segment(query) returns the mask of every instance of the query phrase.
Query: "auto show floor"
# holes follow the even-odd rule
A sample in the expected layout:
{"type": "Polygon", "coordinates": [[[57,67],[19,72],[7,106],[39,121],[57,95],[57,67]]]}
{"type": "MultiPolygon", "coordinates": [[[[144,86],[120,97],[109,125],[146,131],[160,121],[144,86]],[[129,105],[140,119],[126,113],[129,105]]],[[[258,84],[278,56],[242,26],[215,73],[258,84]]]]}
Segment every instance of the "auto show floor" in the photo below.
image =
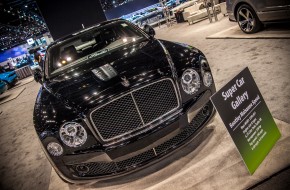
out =
{"type": "Polygon", "coordinates": [[[281,24],[279,24],[275,23],[277,24],[272,24],[268,26],[263,30],[259,32],[254,34],[248,35],[241,31],[241,30],[238,25],[236,25],[232,27],[219,32],[209,36],[207,36],[207,39],[290,39],[290,24],[284,24],[287,26],[281,26],[281,24]]]}
{"type": "Polygon", "coordinates": [[[219,117],[217,116],[195,140],[184,148],[155,165],[150,166],[145,169],[126,176],[106,181],[81,185],[71,185],[63,183],[53,170],[49,190],[60,189],[66,190],[71,189],[84,189],[89,190],[97,188],[101,190],[110,190],[114,189],[123,190],[131,190],[154,189],[158,190],[195,189],[246,189],[265,179],[275,173],[283,169],[290,164],[290,148],[290,125],[278,120],[276,120],[279,129],[282,134],[281,138],[257,170],[254,175],[250,175],[231,138],[219,117]]]}
{"type": "Polygon", "coordinates": [[[0,183],[0,189],[88,189],[98,187],[102,189],[224,189],[241,189],[249,187],[261,181],[264,181],[254,189],[282,189],[289,185],[289,169],[283,171],[280,178],[276,176],[267,181],[263,180],[281,170],[290,166],[290,131],[290,107],[289,103],[290,95],[289,73],[290,69],[290,39],[206,39],[206,37],[236,25],[236,23],[230,23],[226,17],[217,22],[209,24],[208,19],[190,26],[186,23],[176,24],[169,28],[163,26],[156,30],[157,38],[191,44],[205,53],[211,66],[217,89],[219,89],[244,68],[248,66],[254,77],[268,106],[274,117],[282,134],[282,138],[278,142],[254,175],[250,176],[224,126],[217,115],[215,119],[196,140],[177,153],[172,155],[165,160],[144,170],[129,175],[115,181],[108,181],[81,186],[77,185],[69,185],[61,181],[52,169],[40,147],[33,126],[32,116],[34,103],[40,85],[34,82],[23,85],[26,89],[15,99],[0,106],[1,111],[0,118],[0,158],[1,162],[0,167],[1,178],[0,183]],[[288,178],[288,181],[282,180],[288,178]]]}

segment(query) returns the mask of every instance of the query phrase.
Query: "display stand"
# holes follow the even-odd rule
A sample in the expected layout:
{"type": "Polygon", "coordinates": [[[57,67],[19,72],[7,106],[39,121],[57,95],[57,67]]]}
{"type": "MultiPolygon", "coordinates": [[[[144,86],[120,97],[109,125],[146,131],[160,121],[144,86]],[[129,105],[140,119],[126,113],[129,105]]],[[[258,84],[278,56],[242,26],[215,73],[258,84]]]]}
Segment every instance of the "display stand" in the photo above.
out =
{"type": "Polygon", "coordinates": [[[33,75],[33,71],[31,70],[30,66],[26,66],[15,70],[16,76],[17,74],[18,79],[22,79],[27,77],[33,75]]]}
{"type": "Polygon", "coordinates": [[[167,27],[168,27],[172,26],[173,22],[173,20],[172,20],[170,15],[170,11],[167,5],[166,4],[166,0],[159,0],[159,2],[163,10],[164,18],[166,22],[167,27]]]}

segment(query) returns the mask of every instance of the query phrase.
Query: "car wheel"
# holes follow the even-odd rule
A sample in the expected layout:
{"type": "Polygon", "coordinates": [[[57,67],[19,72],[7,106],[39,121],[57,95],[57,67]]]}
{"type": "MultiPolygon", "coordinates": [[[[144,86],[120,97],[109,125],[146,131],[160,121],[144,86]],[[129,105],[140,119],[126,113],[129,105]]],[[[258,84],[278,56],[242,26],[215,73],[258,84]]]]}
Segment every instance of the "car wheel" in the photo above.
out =
{"type": "Polygon", "coordinates": [[[11,84],[7,83],[9,82],[3,81],[5,82],[7,86],[7,90],[11,88],[12,87],[11,84]]]}
{"type": "Polygon", "coordinates": [[[250,6],[246,5],[242,5],[238,8],[237,15],[237,19],[240,29],[245,33],[250,34],[258,32],[262,28],[262,24],[255,12],[250,6]]]}

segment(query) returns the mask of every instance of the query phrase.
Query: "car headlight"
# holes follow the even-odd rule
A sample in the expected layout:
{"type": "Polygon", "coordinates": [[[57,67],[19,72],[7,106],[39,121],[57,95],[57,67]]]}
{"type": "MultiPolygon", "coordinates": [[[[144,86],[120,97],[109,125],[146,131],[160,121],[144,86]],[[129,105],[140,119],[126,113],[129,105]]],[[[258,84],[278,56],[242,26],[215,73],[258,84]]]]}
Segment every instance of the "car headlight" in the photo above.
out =
{"type": "Polygon", "coordinates": [[[47,145],[47,149],[49,153],[53,156],[59,156],[63,154],[63,149],[61,145],[55,142],[51,142],[47,145]]]}
{"type": "Polygon", "coordinates": [[[198,73],[194,70],[192,69],[188,69],[184,71],[182,76],[181,83],[183,90],[188,94],[193,94],[198,91],[198,90],[200,87],[200,77],[198,73]]]}
{"type": "Polygon", "coordinates": [[[205,72],[203,76],[203,82],[206,87],[210,87],[212,85],[213,81],[213,80],[212,76],[210,72],[205,72]]]}
{"type": "Polygon", "coordinates": [[[65,144],[70,147],[77,147],[81,146],[86,142],[87,138],[87,133],[83,126],[78,123],[73,122],[70,122],[63,124],[59,131],[59,133],[60,137],[64,144],[65,144]]]}
{"type": "Polygon", "coordinates": [[[209,65],[206,59],[202,58],[200,62],[201,64],[201,74],[203,77],[203,82],[206,87],[210,87],[211,86],[213,82],[213,78],[210,72],[209,72],[210,70],[209,65]]]}

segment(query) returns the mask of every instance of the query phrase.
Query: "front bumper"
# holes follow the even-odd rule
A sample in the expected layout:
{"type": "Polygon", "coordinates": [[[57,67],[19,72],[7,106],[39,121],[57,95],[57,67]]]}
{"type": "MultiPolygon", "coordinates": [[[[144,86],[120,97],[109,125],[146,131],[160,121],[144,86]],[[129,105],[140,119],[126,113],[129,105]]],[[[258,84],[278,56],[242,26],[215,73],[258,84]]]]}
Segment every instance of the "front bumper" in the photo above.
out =
{"type": "Polygon", "coordinates": [[[44,148],[46,154],[52,165],[63,180],[73,183],[84,183],[92,181],[98,181],[112,178],[124,175],[141,169],[158,161],[178,149],[192,141],[194,137],[198,134],[214,115],[215,111],[209,99],[212,94],[211,90],[207,90],[193,103],[190,106],[184,107],[182,111],[175,117],[163,123],[164,127],[157,131],[148,135],[144,138],[122,147],[106,151],[97,151],[89,153],[76,155],[68,155],[64,156],[58,161],[51,159],[44,148]]]}
{"type": "Polygon", "coordinates": [[[8,77],[7,82],[8,82],[10,86],[14,86],[18,81],[18,77],[17,77],[16,73],[8,77]]]}

